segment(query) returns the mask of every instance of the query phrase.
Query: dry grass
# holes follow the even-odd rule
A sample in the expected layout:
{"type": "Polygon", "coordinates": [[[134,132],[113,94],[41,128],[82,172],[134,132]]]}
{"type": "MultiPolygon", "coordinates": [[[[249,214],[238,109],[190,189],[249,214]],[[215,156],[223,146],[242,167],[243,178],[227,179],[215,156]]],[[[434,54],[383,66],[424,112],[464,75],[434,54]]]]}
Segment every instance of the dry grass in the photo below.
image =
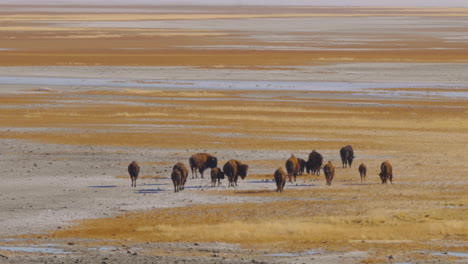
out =
{"type": "MultiPolygon", "coordinates": [[[[465,145],[468,141],[467,102],[463,100],[440,101],[410,100],[400,102],[403,107],[385,106],[393,101],[378,101],[381,106],[354,107],[348,112],[348,100],[304,100],[300,102],[272,102],[256,101],[250,92],[189,92],[157,91],[150,93],[133,90],[113,93],[91,92],[86,96],[99,96],[101,101],[109,100],[109,104],[82,104],[79,94],[37,94],[10,96],[6,101],[17,109],[0,109],[0,122],[3,127],[49,127],[75,130],[58,132],[1,132],[0,137],[15,138],[51,143],[98,145],[166,147],[175,149],[200,148],[287,150],[336,150],[336,154],[324,156],[326,160],[331,159],[337,168],[332,187],[325,186],[323,177],[299,176],[298,182],[313,186],[293,189],[288,183],[283,194],[276,193],[273,181],[270,190],[220,190],[197,192],[193,195],[253,196],[278,199],[277,202],[237,204],[203,205],[126,214],[115,218],[86,220],[69,229],[53,232],[49,237],[66,238],[93,238],[118,241],[127,239],[131,242],[216,242],[239,243],[245,247],[297,251],[315,248],[335,250],[361,250],[370,252],[367,263],[385,262],[384,256],[397,253],[412,259],[425,259],[416,252],[422,250],[444,251],[448,243],[455,242],[464,245],[467,235],[468,220],[465,177],[467,169],[465,159],[465,145]],[[368,179],[360,185],[356,163],[352,169],[341,169],[337,151],[345,143],[351,143],[357,151],[357,158],[368,165],[368,179]],[[381,185],[377,175],[383,156],[394,165],[395,185],[381,185]],[[152,102],[161,106],[123,106],[112,103],[116,101],[125,102],[152,102]],[[220,101],[178,100],[177,96],[202,99],[205,95],[212,98],[229,99],[220,101]],[[59,105],[65,99],[67,107],[44,108],[34,105],[39,102],[59,105]]],[[[284,166],[284,160],[253,160],[242,160],[253,167],[271,167],[271,174],[257,174],[253,169],[246,178],[257,180],[272,179],[273,171],[279,166],[284,166]]],[[[282,92],[263,92],[273,98],[282,98],[282,92]]],[[[171,165],[164,161],[156,161],[145,165],[171,165]]]]}
{"type": "MultiPolygon", "coordinates": [[[[244,246],[267,248],[274,246],[288,250],[305,250],[318,246],[335,249],[337,244],[350,242],[349,247],[354,247],[353,241],[400,243],[407,244],[408,240],[412,243],[411,251],[420,248],[427,240],[460,240],[468,235],[466,225],[467,211],[448,209],[418,209],[418,205],[403,207],[388,204],[385,200],[393,198],[386,193],[378,197],[380,202],[368,204],[369,200],[365,199],[325,201],[294,201],[254,204],[204,205],[170,209],[157,210],[144,213],[132,213],[109,219],[87,220],[83,221],[76,227],[66,230],[54,232],[51,236],[58,238],[87,238],[129,240],[135,242],[217,242],[238,243],[244,246]]],[[[370,242],[366,247],[373,247],[370,242]]],[[[355,248],[363,247],[358,244],[355,248]]]]}
{"type": "MultiPolygon", "coordinates": [[[[11,105],[17,105],[18,109],[0,108],[1,124],[6,127],[33,127],[74,128],[73,132],[68,131],[52,132],[2,132],[3,137],[34,140],[44,142],[86,145],[140,146],[176,148],[219,148],[247,149],[254,144],[257,149],[303,150],[308,149],[338,149],[345,139],[360,149],[396,151],[412,150],[415,144],[422,152],[441,145],[455,146],[465,140],[468,128],[466,102],[456,101],[427,102],[423,101],[401,101],[408,108],[385,107],[381,106],[355,107],[348,111],[348,101],[338,100],[328,100],[325,105],[323,100],[305,100],[301,102],[271,102],[257,101],[253,98],[249,101],[237,99],[241,96],[249,98],[250,92],[176,92],[186,98],[203,98],[205,95],[229,100],[216,101],[180,100],[172,98],[174,92],[157,91],[148,95],[137,91],[124,91],[124,95],[119,92],[97,94],[105,100],[107,95],[111,96],[107,105],[83,104],[78,96],[76,104],[72,98],[63,99],[62,94],[34,94],[23,96],[11,96],[2,101],[11,105]],[[123,106],[112,103],[116,101],[124,102],[150,102],[161,106],[123,106]],[[46,103],[59,105],[62,100],[66,100],[65,107],[41,108],[34,105],[46,103]],[[129,100],[126,96],[128,92],[141,95],[141,99],[129,100]],[[456,108],[441,108],[436,106],[459,106],[456,108]],[[119,95],[121,99],[115,99],[114,95],[119,95]]],[[[390,102],[378,101],[383,105],[390,102]]]]}
{"type": "MultiPolygon", "coordinates": [[[[466,17],[468,13],[464,8],[445,9],[389,8],[310,8],[306,9],[276,8],[253,9],[232,8],[228,10],[221,8],[214,8],[212,13],[190,14],[185,7],[179,7],[184,13],[158,14],[156,9],[154,14],[99,13],[87,14],[24,12],[2,14],[0,21],[0,39],[2,46],[19,49],[0,52],[0,65],[127,65],[192,66],[206,68],[240,68],[261,69],[265,66],[286,66],[290,68],[294,66],[325,64],[343,62],[468,62],[466,43],[449,42],[432,34],[420,35],[421,29],[416,27],[408,30],[419,34],[395,34],[383,33],[370,35],[366,32],[349,33],[346,37],[361,39],[380,37],[383,41],[376,42],[370,41],[357,44],[347,44],[346,48],[363,50],[334,51],[257,50],[253,49],[239,50],[192,49],[187,47],[197,47],[235,45],[256,47],[269,46],[282,46],[303,47],[304,43],[277,42],[261,41],[248,36],[253,33],[241,30],[233,31],[220,31],[154,28],[107,28],[81,27],[71,28],[61,25],[61,21],[110,21],[185,20],[198,21],[208,19],[234,19],[238,20],[250,18],[260,19],[306,17],[397,17],[466,17]],[[33,21],[54,21],[58,24],[37,23],[33,21]],[[394,47],[402,47],[410,50],[399,50],[394,47]],[[127,49],[133,47],[142,48],[138,50],[127,49]],[[439,49],[426,50],[435,47],[439,49]]],[[[430,29],[432,33],[437,30],[459,32],[464,30],[449,24],[442,29],[430,29]]],[[[342,32],[321,33],[321,37],[332,38],[342,38],[342,32]]],[[[290,32],[290,34],[313,40],[310,33],[290,32]]],[[[320,48],[337,48],[333,40],[329,43],[319,44],[320,48]]]]}

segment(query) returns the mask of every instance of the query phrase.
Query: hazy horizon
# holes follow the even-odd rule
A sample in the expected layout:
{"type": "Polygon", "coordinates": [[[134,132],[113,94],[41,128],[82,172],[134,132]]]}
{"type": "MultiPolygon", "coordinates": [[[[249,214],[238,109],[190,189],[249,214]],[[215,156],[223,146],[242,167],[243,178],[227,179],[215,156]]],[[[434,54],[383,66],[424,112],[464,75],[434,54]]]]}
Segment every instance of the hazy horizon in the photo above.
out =
{"type": "Polygon", "coordinates": [[[94,0],[0,0],[0,4],[28,4],[51,5],[76,4],[85,5],[89,4],[96,5],[141,5],[145,4],[158,5],[262,5],[267,6],[271,5],[280,6],[377,6],[384,7],[384,6],[395,7],[468,7],[468,1],[464,0],[447,0],[443,1],[437,0],[379,0],[375,1],[369,0],[291,0],[286,3],[282,0],[194,0],[178,0],[174,1],[162,0],[110,0],[106,1],[94,0]]]}

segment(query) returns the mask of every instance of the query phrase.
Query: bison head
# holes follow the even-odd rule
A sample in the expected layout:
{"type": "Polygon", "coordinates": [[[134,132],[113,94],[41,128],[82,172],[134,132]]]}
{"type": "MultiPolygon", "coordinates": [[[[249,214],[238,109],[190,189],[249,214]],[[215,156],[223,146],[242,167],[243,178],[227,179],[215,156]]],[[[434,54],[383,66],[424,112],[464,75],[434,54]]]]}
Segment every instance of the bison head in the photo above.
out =
{"type": "Polygon", "coordinates": [[[212,168],[218,167],[217,166],[217,158],[213,156],[209,156],[207,159],[207,163],[206,161],[207,167],[212,168]]]}
{"type": "Polygon", "coordinates": [[[356,156],[350,156],[352,157],[348,157],[348,162],[350,167],[351,167],[353,160],[355,157],[356,156]]]}
{"type": "Polygon", "coordinates": [[[225,178],[225,175],[223,171],[219,170],[219,174],[218,178],[223,179],[225,178]]]}
{"type": "Polygon", "coordinates": [[[239,175],[242,179],[243,180],[246,178],[248,169],[248,165],[246,164],[242,164],[238,166],[238,173],[239,175]]]}

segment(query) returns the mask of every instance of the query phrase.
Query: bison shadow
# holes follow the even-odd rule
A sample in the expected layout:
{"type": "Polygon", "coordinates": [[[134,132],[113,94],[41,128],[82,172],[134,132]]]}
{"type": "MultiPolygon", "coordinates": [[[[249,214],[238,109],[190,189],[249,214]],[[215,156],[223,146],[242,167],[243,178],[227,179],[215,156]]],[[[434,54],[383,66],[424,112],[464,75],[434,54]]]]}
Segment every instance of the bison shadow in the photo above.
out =
{"type": "Polygon", "coordinates": [[[135,192],[135,193],[142,194],[153,194],[162,192],[166,191],[165,189],[161,189],[157,188],[159,189],[140,189],[136,191],[135,192]]]}
{"type": "Polygon", "coordinates": [[[269,183],[273,182],[274,184],[274,180],[251,180],[247,182],[250,183],[269,183]]]}
{"type": "Polygon", "coordinates": [[[88,186],[88,188],[115,188],[118,186],[114,185],[103,185],[99,186],[88,186]]]}
{"type": "Polygon", "coordinates": [[[183,187],[186,189],[198,189],[207,188],[211,188],[211,187],[210,185],[206,185],[204,186],[193,186],[183,187]]]}

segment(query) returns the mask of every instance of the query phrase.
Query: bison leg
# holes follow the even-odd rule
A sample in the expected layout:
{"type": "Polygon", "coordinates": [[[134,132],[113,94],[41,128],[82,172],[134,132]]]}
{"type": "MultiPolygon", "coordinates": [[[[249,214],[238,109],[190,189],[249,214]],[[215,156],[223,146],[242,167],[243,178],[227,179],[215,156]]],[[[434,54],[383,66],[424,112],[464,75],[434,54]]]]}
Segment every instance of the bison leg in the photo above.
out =
{"type": "Polygon", "coordinates": [[[195,168],[191,166],[192,178],[193,180],[196,174],[196,169],[195,168]]]}

